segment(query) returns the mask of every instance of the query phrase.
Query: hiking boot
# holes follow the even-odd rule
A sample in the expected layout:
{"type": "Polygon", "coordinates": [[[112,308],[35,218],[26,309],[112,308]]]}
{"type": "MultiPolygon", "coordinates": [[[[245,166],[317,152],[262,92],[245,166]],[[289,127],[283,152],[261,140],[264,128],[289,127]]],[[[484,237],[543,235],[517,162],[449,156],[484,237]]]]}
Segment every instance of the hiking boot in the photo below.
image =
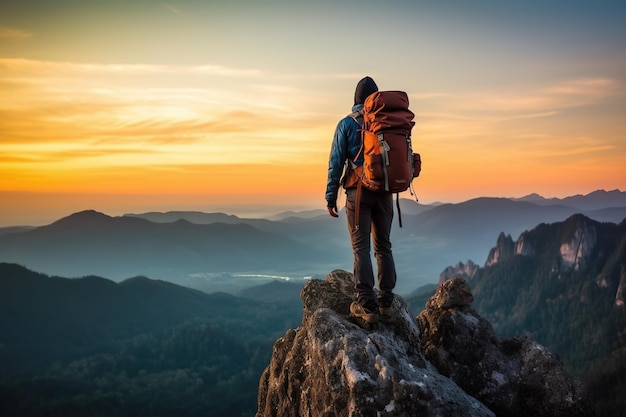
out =
{"type": "Polygon", "coordinates": [[[387,318],[391,317],[392,313],[392,306],[395,296],[391,291],[383,293],[379,293],[378,299],[379,309],[380,313],[383,318],[387,318]]]}
{"type": "Polygon", "coordinates": [[[359,304],[359,303],[355,301],[350,304],[350,312],[351,316],[359,318],[370,324],[378,322],[380,316],[377,311],[372,311],[367,309],[359,304]]]}
{"type": "Polygon", "coordinates": [[[381,305],[380,307],[379,305],[379,310],[380,314],[383,318],[387,318],[391,317],[392,311],[392,307],[390,306],[385,306],[381,305]]]}

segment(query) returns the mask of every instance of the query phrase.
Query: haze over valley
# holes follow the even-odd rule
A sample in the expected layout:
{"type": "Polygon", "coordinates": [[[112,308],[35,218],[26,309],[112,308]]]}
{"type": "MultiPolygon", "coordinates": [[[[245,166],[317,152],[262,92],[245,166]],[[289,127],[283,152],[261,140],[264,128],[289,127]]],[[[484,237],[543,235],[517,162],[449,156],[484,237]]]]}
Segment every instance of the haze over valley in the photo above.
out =
{"type": "MultiPolygon", "coordinates": [[[[93,209],[71,214],[48,225],[39,227],[12,227],[0,229],[0,260],[17,263],[43,273],[71,277],[95,275],[119,281],[138,275],[165,280],[210,293],[220,291],[235,293],[251,286],[277,279],[292,281],[303,285],[309,277],[324,277],[332,269],[351,270],[352,256],[343,209],[339,219],[333,219],[323,210],[277,214],[270,219],[256,218],[242,218],[224,213],[183,212],[162,212],[130,213],[124,216],[112,217],[93,209]]],[[[519,198],[479,198],[456,204],[422,205],[404,198],[401,205],[403,228],[398,227],[397,212],[392,233],[393,248],[398,274],[398,293],[406,295],[422,285],[438,282],[439,274],[448,266],[468,259],[482,266],[501,232],[515,237],[538,224],[561,221],[576,213],[581,213],[595,220],[618,223],[626,217],[626,193],[618,190],[601,191],[563,199],[548,199],[535,195],[519,198]]]]}

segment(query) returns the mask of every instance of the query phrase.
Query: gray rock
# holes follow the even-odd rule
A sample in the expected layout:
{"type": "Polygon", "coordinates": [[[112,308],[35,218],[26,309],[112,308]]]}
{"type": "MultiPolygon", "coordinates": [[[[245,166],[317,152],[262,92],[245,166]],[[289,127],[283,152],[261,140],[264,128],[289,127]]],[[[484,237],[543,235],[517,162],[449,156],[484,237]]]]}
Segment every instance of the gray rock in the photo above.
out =
{"type": "Polygon", "coordinates": [[[502,340],[495,335],[490,323],[478,315],[470,306],[474,296],[464,279],[454,278],[440,285],[435,295],[428,300],[425,310],[414,321],[401,297],[394,299],[391,317],[373,326],[349,317],[349,306],[353,299],[353,276],[348,272],[337,270],[330,273],[325,280],[312,280],[300,291],[304,306],[302,326],[291,330],[275,342],[272,358],[259,383],[257,417],[275,417],[318,416],[323,417],[464,416],[532,417],[592,416],[593,412],[580,382],[566,372],[558,358],[527,336],[502,340]]]}
{"type": "Polygon", "coordinates": [[[349,306],[353,299],[353,274],[338,270],[330,273],[325,280],[312,280],[302,289],[301,296],[304,306],[302,327],[289,331],[275,343],[271,361],[260,379],[257,417],[319,416],[323,417],[398,416],[469,416],[494,416],[493,412],[461,389],[451,380],[443,376],[425,359],[420,347],[418,328],[402,299],[395,297],[392,317],[369,328],[349,318],[349,306]]]}
{"type": "Polygon", "coordinates": [[[593,412],[582,385],[575,377],[568,375],[559,359],[527,335],[504,340],[499,339],[495,334],[490,323],[479,315],[470,305],[472,299],[469,287],[463,278],[453,278],[439,286],[436,293],[426,302],[426,309],[418,315],[417,322],[420,329],[420,340],[425,356],[441,373],[454,381],[468,393],[484,403],[499,416],[533,416],[537,417],[582,416],[592,416],[593,412]]]}
{"type": "Polygon", "coordinates": [[[462,277],[469,280],[474,277],[480,268],[479,266],[475,264],[472,260],[468,260],[465,264],[459,261],[455,266],[449,266],[443,270],[439,277],[439,283],[445,282],[447,280],[456,277],[462,277]]]}

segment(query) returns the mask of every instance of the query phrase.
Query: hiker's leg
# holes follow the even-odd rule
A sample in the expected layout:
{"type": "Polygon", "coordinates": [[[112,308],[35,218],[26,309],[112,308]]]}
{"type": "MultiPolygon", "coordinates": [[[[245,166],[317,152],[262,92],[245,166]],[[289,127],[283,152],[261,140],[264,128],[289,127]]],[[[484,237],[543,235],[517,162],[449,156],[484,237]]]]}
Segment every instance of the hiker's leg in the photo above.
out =
{"type": "Polygon", "coordinates": [[[370,252],[371,214],[371,208],[367,198],[363,198],[365,193],[362,194],[359,211],[359,228],[355,227],[355,209],[356,189],[347,189],[346,208],[347,220],[349,229],[354,258],[354,268],[355,290],[358,303],[370,310],[375,310],[377,307],[377,301],[376,294],[374,290],[374,278],[370,252]]]}
{"type": "Polygon", "coordinates": [[[393,300],[393,290],[396,284],[396,272],[395,265],[392,253],[390,236],[393,217],[393,194],[376,194],[376,203],[373,207],[372,212],[372,233],[375,255],[377,262],[379,293],[378,300],[380,304],[386,306],[390,305],[393,300]]]}

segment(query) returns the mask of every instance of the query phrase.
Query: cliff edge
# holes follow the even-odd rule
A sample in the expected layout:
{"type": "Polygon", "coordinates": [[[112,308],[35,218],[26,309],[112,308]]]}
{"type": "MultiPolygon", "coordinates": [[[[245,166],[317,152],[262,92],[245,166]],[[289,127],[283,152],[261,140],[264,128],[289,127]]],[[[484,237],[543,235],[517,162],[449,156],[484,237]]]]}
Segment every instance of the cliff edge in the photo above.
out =
{"type": "Polygon", "coordinates": [[[497,339],[489,323],[471,309],[472,294],[464,279],[453,279],[441,284],[417,320],[413,319],[402,297],[395,297],[392,316],[373,326],[366,327],[349,316],[349,306],[353,299],[353,276],[346,271],[334,270],[323,280],[312,280],[300,291],[304,308],[301,328],[288,330],[284,336],[275,342],[271,361],[261,377],[259,385],[257,417],[318,416],[323,417],[464,416],[592,416],[580,383],[565,372],[561,364],[554,356],[528,337],[505,340],[497,339]]]}

